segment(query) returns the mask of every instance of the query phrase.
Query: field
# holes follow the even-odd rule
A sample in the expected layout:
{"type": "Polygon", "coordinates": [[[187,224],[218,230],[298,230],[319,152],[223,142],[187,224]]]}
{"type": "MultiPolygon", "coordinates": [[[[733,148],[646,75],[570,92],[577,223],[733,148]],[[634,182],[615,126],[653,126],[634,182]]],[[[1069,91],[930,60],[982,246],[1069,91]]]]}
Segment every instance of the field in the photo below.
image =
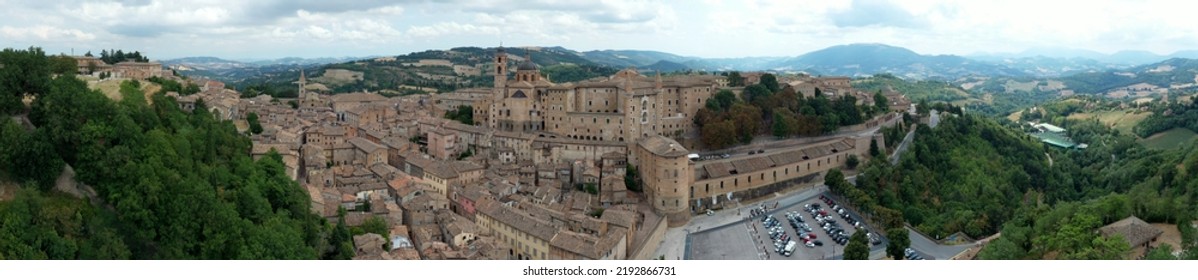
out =
{"type": "Polygon", "coordinates": [[[1097,117],[1100,122],[1108,126],[1113,127],[1123,133],[1132,133],[1132,128],[1137,124],[1147,118],[1152,113],[1148,112],[1142,112],[1130,113],[1126,111],[1099,111],[1101,112],[1079,113],[1073,114],[1068,117],[1068,119],[1085,120],[1097,117]]]}
{"type": "Polygon", "coordinates": [[[1008,119],[1014,122],[1019,122],[1020,118],[1022,117],[1023,111],[1024,110],[1019,110],[1021,111],[1017,111],[1007,116],[1007,120],[1008,119]]]}
{"type": "Polygon", "coordinates": [[[1182,128],[1175,128],[1155,134],[1145,139],[1140,140],[1140,143],[1149,148],[1156,149],[1172,149],[1198,138],[1198,134],[1188,129],[1182,128]]]}
{"type": "Polygon", "coordinates": [[[1012,80],[1008,80],[1004,86],[1007,93],[1010,93],[1018,91],[1022,91],[1031,92],[1039,83],[1039,81],[1032,81],[1024,83],[1017,82],[1012,80]]]}
{"type": "MultiPolygon", "coordinates": [[[[119,91],[121,82],[128,79],[108,79],[108,80],[97,82],[89,82],[88,84],[90,89],[98,89],[106,96],[115,101],[120,101],[122,97],[119,91]]],[[[147,102],[151,102],[150,96],[161,88],[161,86],[147,81],[141,81],[142,86],[141,88],[145,95],[147,102]]]]}

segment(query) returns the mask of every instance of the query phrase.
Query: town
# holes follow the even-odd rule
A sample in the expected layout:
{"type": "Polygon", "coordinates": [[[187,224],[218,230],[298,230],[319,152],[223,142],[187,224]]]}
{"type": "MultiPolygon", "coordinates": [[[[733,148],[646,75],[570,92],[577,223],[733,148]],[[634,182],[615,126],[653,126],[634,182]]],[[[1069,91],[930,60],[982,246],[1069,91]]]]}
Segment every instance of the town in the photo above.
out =
{"type": "MultiPolygon", "coordinates": [[[[543,76],[526,52],[523,58],[500,47],[490,65],[480,65],[478,69],[493,69],[494,87],[465,89],[443,94],[387,97],[371,92],[328,92],[327,87],[313,87],[302,72],[297,84],[298,98],[288,100],[262,95],[248,99],[218,81],[201,78],[183,79],[154,62],[122,62],[110,65],[89,56],[76,57],[80,74],[109,79],[166,78],[197,85],[200,91],[191,95],[169,92],[183,110],[209,109],[214,116],[237,123],[239,130],[251,134],[255,159],[274,152],[282,157],[288,176],[300,182],[310,196],[312,211],[335,223],[340,219],[350,227],[381,220],[390,229],[387,235],[371,233],[353,236],[357,259],[652,259],[666,257],[658,252],[668,229],[684,227],[692,217],[786,190],[816,186],[826,171],[845,166],[850,157],[868,159],[870,144],[884,141],[878,127],[894,125],[913,106],[900,92],[886,91],[890,111],[865,122],[824,136],[777,139],[718,153],[697,149],[695,115],[717,91],[729,90],[741,96],[745,86],[731,86],[725,75],[645,75],[630,67],[611,76],[558,84],[543,76]],[[461,108],[472,108],[472,125],[443,117],[461,108]]],[[[874,93],[853,89],[847,77],[788,76],[779,80],[784,90],[803,95],[855,96],[860,104],[872,104],[874,93]]],[[[759,84],[764,72],[743,73],[743,85],[759,84]]]]}

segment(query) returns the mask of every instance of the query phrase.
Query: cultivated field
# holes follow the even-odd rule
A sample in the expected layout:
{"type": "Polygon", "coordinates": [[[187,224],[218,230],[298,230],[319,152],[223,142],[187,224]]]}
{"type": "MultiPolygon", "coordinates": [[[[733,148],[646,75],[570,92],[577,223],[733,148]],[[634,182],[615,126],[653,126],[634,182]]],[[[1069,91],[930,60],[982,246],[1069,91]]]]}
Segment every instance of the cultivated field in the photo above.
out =
{"type": "Polygon", "coordinates": [[[1188,143],[1193,140],[1198,138],[1198,134],[1186,128],[1174,128],[1169,130],[1155,134],[1145,139],[1140,140],[1139,142],[1149,148],[1158,149],[1172,149],[1188,143]]]}
{"type": "Polygon", "coordinates": [[[1132,133],[1132,128],[1137,124],[1145,119],[1153,113],[1149,112],[1133,112],[1129,113],[1128,111],[1101,111],[1097,112],[1081,113],[1072,114],[1067,119],[1085,120],[1097,117],[1100,122],[1108,126],[1113,127],[1123,133],[1132,133]]]}

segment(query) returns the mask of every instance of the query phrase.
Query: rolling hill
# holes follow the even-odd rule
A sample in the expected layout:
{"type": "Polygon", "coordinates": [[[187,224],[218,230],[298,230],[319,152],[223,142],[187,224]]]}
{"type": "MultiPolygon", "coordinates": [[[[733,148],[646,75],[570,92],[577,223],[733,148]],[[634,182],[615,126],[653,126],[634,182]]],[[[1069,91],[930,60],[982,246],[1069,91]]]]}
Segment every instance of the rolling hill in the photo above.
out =
{"type": "Polygon", "coordinates": [[[921,79],[934,78],[953,78],[965,76],[1018,76],[1028,74],[1019,70],[953,55],[922,55],[907,49],[881,44],[851,44],[835,46],[811,52],[794,58],[781,61],[776,65],[777,69],[802,70],[825,75],[866,76],[881,73],[889,73],[905,78],[921,79]]]}

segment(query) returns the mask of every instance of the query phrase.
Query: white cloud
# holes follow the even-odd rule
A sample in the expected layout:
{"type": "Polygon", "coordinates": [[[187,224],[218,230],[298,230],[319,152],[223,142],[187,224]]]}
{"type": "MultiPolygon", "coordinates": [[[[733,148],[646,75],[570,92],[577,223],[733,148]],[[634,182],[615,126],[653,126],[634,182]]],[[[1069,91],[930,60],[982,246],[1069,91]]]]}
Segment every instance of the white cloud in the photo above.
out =
{"type": "Polygon", "coordinates": [[[499,35],[500,29],[492,26],[482,26],[471,24],[464,24],[456,22],[442,22],[431,25],[423,26],[413,26],[408,29],[407,34],[412,37],[435,37],[451,35],[457,36],[468,35],[499,35]]]}
{"type": "Polygon", "coordinates": [[[0,27],[0,35],[7,39],[18,40],[65,41],[90,41],[96,39],[96,35],[76,29],[68,29],[51,26],[41,25],[28,27],[18,27],[6,26],[0,27]]]}
{"type": "Polygon", "coordinates": [[[1198,47],[1198,24],[1191,23],[1192,4],[1164,0],[1066,1],[1019,0],[746,0],[742,1],[628,0],[573,1],[565,0],[427,1],[241,1],[215,0],[168,1],[156,0],[132,1],[67,0],[63,1],[5,1],[0,14],[0,35],[8,42],[59,48],[158,48],[167,56],[210,55],[239,55],[244,52],[283,56],[326,56],[384,54],[459,46],[490,46],[502,40],[511,45],[558,45],[581,50],[618,48],[658,50],[713,57],[793,55],[833,45],[860,42],[878,42],[911,48],[919,52],[965,54],[983,51],[1020,51],[1030,47],[1061,46],[1111,52],[1123,49],[1143,49],[1161,53],[1198,47]]]}

